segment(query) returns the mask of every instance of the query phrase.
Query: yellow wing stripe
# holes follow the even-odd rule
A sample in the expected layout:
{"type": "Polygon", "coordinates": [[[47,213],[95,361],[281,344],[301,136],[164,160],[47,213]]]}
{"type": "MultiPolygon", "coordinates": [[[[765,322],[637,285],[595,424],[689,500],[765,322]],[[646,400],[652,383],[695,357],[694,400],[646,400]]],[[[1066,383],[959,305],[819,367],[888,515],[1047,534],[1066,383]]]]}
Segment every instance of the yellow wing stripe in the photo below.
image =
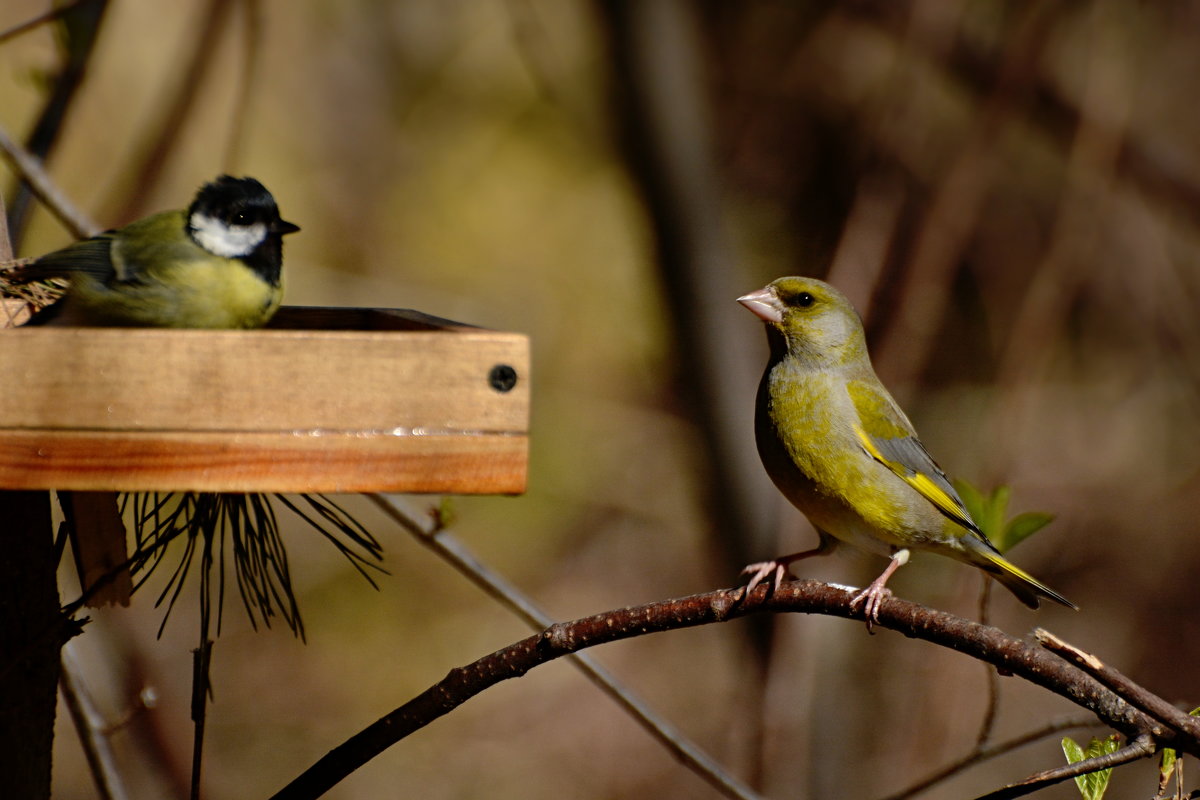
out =
{"type": "Polygon", "coordinates": [[[913,471],[900,464],[888,460],[882,454],[862,427],[855,424],[854,429],[863,447],[872,458],[885,466],[917,491],[950,518],[969,530],[976,529],[973,521],[963,512],[958,503],[928,476],[922,473],[913,471]]]}
{"type": "Polygon", "coordinates": [[[890,467],[888,469],[895,469],[889,465],[885,459],[861,426],[855,424],[854,430],[864,448],[871,457],[876,460],[890,467]]]}

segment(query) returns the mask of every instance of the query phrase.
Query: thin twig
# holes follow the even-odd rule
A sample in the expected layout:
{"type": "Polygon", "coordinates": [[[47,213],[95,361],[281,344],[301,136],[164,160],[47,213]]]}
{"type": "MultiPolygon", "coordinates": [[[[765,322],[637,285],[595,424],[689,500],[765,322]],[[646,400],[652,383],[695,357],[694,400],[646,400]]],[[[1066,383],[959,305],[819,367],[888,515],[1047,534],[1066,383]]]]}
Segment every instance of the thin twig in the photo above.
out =
{"type": "MultiPolygon", "coordinates": [[[[967,754],[900,792],[888,796],[883,800],[906,800],[954,776],[968,768],[977,764],[1005,754],[1025,745],[1062,731],[1077,728],[1095,727],[1099,724],[1093,716],[1078,716],[1059,719],[1033,730],[999,743],[989,745],[980,742],[967,754]]],[[[989,665],[988,670],[994,671],[989,665]]]]}
{"type": "MultiPolygon", "coordinates": [[[[775,548],[772,512],[777,495],[765,480],[751,441],[744,435],[752,413],[739,387],[753,386],[760,369],[749,356],[758,347],[756,334],[732,300],[746,290],[739,277],[740,262],[726,227],[712,113],[705,76],[708,56],[699,27],[700,9],[695,3],[623,1],[593,4],[605,39],[612,105],[610,111],[619,131],[622,159],[643,205],[653,244],[665,320],[669,324],[675,384],[688,390],[680,393],[704,454],[694,466],[707,532],[727,563],[747,564],[775,548]]],[[[753,649],[756,673],[765,674],[770,658],[773,633],[768,620],[757,620],[743,629],[753,649]]],[[[756,729],[743,738],[752,752],[751,763],[762,766],[765,743],[764,713],[749,715],[756,729]]],[[[749,681],[755,706],[763,707],[767,682],[749,681]]]]}
{"type": "MultiPolygon", "coordinates": [[[[982,748],[989,739],[993,733],[999,706],[1000,683],[998,673],[989,665],[984,664],[987,689],[987,703],[976,741],[976,748],[982,748]]],[[[979,600],[978,618],[981,623],[986,625],[990,623],[989,617],[992,580],[985,577],[979,600]]]]}
{"type": "Polygon", "coordinates": [[[1074,646],[1042,628],[1036,628],[1034,634],[1041,645],[1093,677],[1116,694],[1144,713],[1176,731],[1190,737],[1200,738],[1200,718],[1191,716],[1133,681],[1117,670],[1107,665],[1097,657],[1074,646]]]}
{"type": "MultiPolygon", "coordinates": [[[[402,501],[392,496],[372,494],[370,498],[387,514],[420,542],[450,564],[474,584],[537,631],[553,625],[553,619],[515,586],[480,562],[460,540],[441,528],[432,518],[405,507],[402,501]]],[[[569,657],[573,664],[687,767],[695,772],[725,796],[745,800],[759,797],[754,791],[729,773],[670,723],[646,704],[589,655],[580,653],[569,657]]]]}
{"type": "Polygon", "coordinates": [[[73,722],[92,775],[100,800],[127,800],[129,795],[123,783],[109,736],[112,727],[107,725],[83,682],[81,673],[71,654],[69,642],[63,649],[61,654],[60,691],[73,722]]]}
{"type": "Polygon", "coordinates": [[[1039,66],[1061,11],[1055,4],[1028,5],[1005,45],[995,84],[974,114],[970,131],[936,186],[916,235],[914,250],[894,301],[895,316],[875,352],[875,365],[895,394],[907,393],[923,373],[933,353],[937,334],[951,299],[953,277],[977,227],[995,175],[1003,163],[997,143],[1013,121],[1013,109],[1036,84],[1039,66]]]}
{"type": "Polygon", "coordinates": [[[207,703],[210,692],[210,672],[213,642],[208,636],[208,624],[201,623],[201,642],[199,647],[193,650],[193,662],[191,712],[191,717],[194,726],[192,762],[190,784],[190,800],[199,800],[200,794],[203,758],[203,747],[207,716],[207,703]]]}
{"type": "Polygon", "coordinates": [[[232,0],[210,0],[201,14],[202,20],[188,37],[192,47],[186,57],[185,65],[166,102],[162,103],[163,111],[145,145],[139,149],[139,162],[127,170],[131,185],[138,187],[139,191],[130,193],[115,217],[121,220],[135,219],[143,213],[148,190],[163,173],[165,165],[172,150],[178,143],[186,121],[193,111],[204,83],[212,66],[218,61],[214,56],[219,50],[220,38],[227,23],[233,6],[232,0]]]}
{"type": "MultiPolygon", "coordinates": [[[[41,164],[49,164],[65,128],[73,106],[79,96],[91,63],[109,5],[109,0],[89,0],[71,5],[71,13],[63,16],[56,26],[59,42],[59,63],[47,80],[42,106],[24,137],[24,146],[41,164]]],[[[18,182],[10,204],[9,217],[14,249],[20,250],[35,206],[35,196],[27,183],[18,182]]]]}
{"type": "Polygon", "coordinates": [[[0,152],[17,175],[27,182],[34,194],[61,223],[77,238],[87,238],[99,232],[99,227],[71,202],[55,183],[43,167],[42,163],[9,136],[4,129],[0,126],[0,152]]]}
{"type": "Polygon", "coordinates": [[[40,26],[54,21],[70,11],[83,0],[72,0],[25,21],[0,32],[0,45],[10,39],[23,34],[40,26]]]}
{"type": "Polygon", "coordinates": [[[114,579],[121,571],[132,568],[152,557],[177,536],[178,532],[170,536],[164,536],[148,547],[140,548],[122,563],[113,567],[94,581],[91,587],[81,592],[78,598],[61,606],[61,613],[21,650],[14,653],[5,653],[5,658],[0,660],[0,684],[3,684],[33,650],[57,638],[64,643],[81,632],[87,618],[78,620],[74,617],[98,591],[114,579]]]}
{"type": "Polygon", "coordinates": [[[227,170],[234,171],[239,160],[249,111],[260,74],[260,68],[264,28],[263,12],[261,0],[242,0],[241,5],[245,27],[242,37],[243,65],[229,125],[229,139],[223,161],[227,170]]]}
{"type": "MultiPolygon", "coordinates": [[[[677,381],[686,381],[688,409],[705,450],[705,464],[696,468],[714,540],[730,563],[746,564],[775,547],[775,530],[769,511],[776,494],[764,479],[757,456],[739,421],[749,424],[750,411],[738,387],[754,386],[762,367],[748,355],[761,347],[761,335],[732,300],[747,289],[738,276],[741,264],[727,230],[705,75],[707,57],[698,28],[698,8],[688,3],[605,2],[594,5],[607,43],[614,114],[631,180],[642,198],[655,249],[665,317],[671,328],[677,381]]],[[[759,631],[756,653],[766,664],[770,631],[759,631]]]]}
{"type": "Polygon", "coordinates": [[[0,193],[0,262],[6,265],[13,260],[14,254],[10,238],[7,220],[7,212],[2,193],[0,193]]]}
{"type": "Polygon", "coordinates": [[[905,202],[904,183],[892,173],[875,170],[862,176],[856,186],[853,204],[847,216],[826,277],[827,281],[836,286],[848,297],[865,322],[872,320],[873,303],[896,239],[901,232],[902,218],[905,202]]]}
{"type": "Polygon", "coordinates": [[[1114,767],[1150,756],[1157,750],[1154,738],[1147,734],[1138,737],[1120,750],[1036,774],[1020,782],[976,798],[976,800],[1006,800],[1026,796],[1049,786],[1086,774],[1114,767]]]}
{"type": "Polygon", "coordinates": [[[1137,73],[1128,50],[1119,43],[1128,34],[1123,25],[1113,19],[1106,3],[1091,4],[1081,26],[1093,45],[1082,73],[1085,77],[1072,126],[1073,138],[1063,158],[1064,174],[1055,209],[1047,215],[1051,222],[1039,261],[1030,272],[1019,306],[1010,316],[1009,335],[998,354],[994,381],[999,393],[987,441],[995,442],[990,459],[999,475],[1007,474],[1020,456],[1012,447],[1030,414],[1029,389],[1045,380],[1058,349],[1045,343],[1067,341],[1072,310],[1084,300],[1089,286],[1099,281],[1095,264],[1104,249],[1102,237],[1092,236],[1099,222],[1121,214],[1121,154],[1137,136],[1129,133],[1136,106],[1133,74],[1137,73]]]}

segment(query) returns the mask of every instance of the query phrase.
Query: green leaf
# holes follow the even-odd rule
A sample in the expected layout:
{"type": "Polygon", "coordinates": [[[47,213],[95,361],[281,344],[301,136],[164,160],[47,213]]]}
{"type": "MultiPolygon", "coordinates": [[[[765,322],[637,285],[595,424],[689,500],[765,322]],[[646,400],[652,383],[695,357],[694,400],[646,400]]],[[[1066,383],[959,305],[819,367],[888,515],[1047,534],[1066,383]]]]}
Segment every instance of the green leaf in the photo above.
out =
{"type": "Polygon", "coordinates": [[[1022,541],[1051,523],[1055,518],[1055,514],[1034,511],[1021,513],[1009,521],[1000,537],[1004,545],[994,542],[1002,552],[1007,551],[1022,541]]]}
{"type": "Polygon", "coordinates": [[[1175,750],[1171,748],[1163,748],[1160,755],[1160,774],[1159,791],[1160,793],[1165,789],[1166,785],[1174,771],[1177,758],[1177,754],[1175,750]]]}
{"type": "MultiPolygon", "coordinates": [[[[1085,751],[1073,740],[1066,736],[1062,741],[1062,749],[1069,765],[1085,760],[1114,752],[1119,748],[1118,736],[1114,735],[1103,739],[1092,738],[1085,751]]],[[[1102,800],[1107,788],[1112,772],[1112,767],[1076,777],[1075,781],[1083,800],[1102,800]]]]}
{"type": "MultiPolygon", "coordinates": [[[[1160,754],[1160,762],[1159,769],[1160,771],[1158,793],[1160,795],[1165,795],[1167,785],[1175,770],[1176,764],[1178,757],[1176,750],[1172,748],[1163,748],[1160,754]]],[[[1200,706],[1190,712],[1189,715],[1194,716],[1200,716],[1200,706]]]]}
{"type": "Polygon", "coordinates": [[[957,478],[952,481],[955,488],[972,518],[976,520],[977,524],[980,524],[985,514],[985,499],[979,490],[971,482],[957,478]]]}
{"type": "Polygon", "coordinates": [[[994,489],[990,498],[990,513],[987,523],[991,532],[996,538],[1003,539],[1005,531],[1005,521],[1011,496],[1011,488],[1006,485],[1001,485],[994,489]]]}
{"type": "Polygon", "coordinates": [[[987,538],[992,541],[1001,534],[1010,491],[1007,487],[1000,486],[990,494],[985,494],[971,483],[962,479],[955,479],[953,483],[970,515],[987,538]]]}
{"type": "Polygon", "coordinates": [[[1073,764],[1079,762],[1085,758],[1083,749],[1070,737],[1064,737],[1061,742],[1061,745],[1068,764],[1073,764]]]}
{"type": "Polygon", "coordinates": [[[1054,515],[1044,512],[1025,512],[1006,521],[1008,507],[1011,497],[1011,488],[1002,484],[989,494],[985,494],[967,480],[957,479],[953,483],[968,512],[984,534],[1000,552],[1004,553],[1047,525],[1054,519],[1054,515]]]}

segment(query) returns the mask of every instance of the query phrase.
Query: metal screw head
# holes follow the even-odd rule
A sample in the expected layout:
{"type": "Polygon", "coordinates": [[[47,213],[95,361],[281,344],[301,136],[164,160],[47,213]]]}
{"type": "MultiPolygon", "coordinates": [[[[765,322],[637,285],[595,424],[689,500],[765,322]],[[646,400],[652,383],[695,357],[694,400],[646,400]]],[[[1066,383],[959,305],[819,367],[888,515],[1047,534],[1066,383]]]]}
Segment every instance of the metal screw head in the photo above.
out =
{"type": "Polygon", "coordinates": [[[505,364],[498,364],[493,366],[489,373],[488,378],[489,385],[495,390],[502,393],[508,392],[516,385],[518,378],[517,372],[512,366],[505,364]]]}

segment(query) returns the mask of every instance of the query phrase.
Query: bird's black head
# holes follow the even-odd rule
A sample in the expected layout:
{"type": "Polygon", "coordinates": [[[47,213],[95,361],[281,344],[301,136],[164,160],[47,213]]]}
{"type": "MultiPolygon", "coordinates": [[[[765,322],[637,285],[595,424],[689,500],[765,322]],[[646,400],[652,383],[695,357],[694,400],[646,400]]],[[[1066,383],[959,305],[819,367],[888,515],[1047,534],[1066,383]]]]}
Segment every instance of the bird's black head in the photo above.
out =
{"type": "Polygon", "coordinates": [[[278,284],[282,263],[282,236],[299,230],[298,226],[281,219],[275,200],[269,191],[258,181],[252,178],[239,178],[223,175],[201,187],[187,212],[187,232],[197,244],[214,255],[242,260],[273,284],[278,284]]]}

